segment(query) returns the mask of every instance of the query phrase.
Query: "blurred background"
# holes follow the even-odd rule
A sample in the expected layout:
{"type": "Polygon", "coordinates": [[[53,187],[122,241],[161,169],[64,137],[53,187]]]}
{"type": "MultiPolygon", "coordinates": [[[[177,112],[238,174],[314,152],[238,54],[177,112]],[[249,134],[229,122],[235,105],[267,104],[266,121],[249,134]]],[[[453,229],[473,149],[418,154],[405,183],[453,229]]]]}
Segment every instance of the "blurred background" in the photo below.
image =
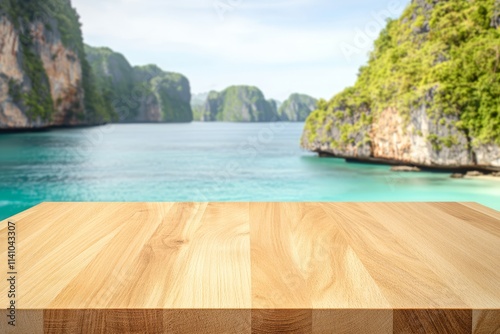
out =
{"type": "Polygon", "coordinates": [[[46,201],[475,201],[500,211],[500,0],[451,1],[339,1],[305,0],[282,1],[216,0],[163,1],[155,0],[32,0],[28,1],[0,0],[0,220],[46,201]]]}

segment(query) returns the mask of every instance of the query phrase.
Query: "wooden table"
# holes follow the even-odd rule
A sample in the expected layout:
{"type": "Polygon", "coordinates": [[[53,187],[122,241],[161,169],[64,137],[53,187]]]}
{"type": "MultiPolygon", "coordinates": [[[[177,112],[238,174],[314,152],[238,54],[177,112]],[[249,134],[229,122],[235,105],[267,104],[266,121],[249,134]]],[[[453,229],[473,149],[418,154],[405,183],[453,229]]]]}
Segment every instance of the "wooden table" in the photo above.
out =
{"type": "MultiPolygon", "coordinates": [[[[15,223],[16,331],[7,325],[6,316],[0,319],[0,333],[377,333],[500,333],[500,212],[472,203],[178,203],[44,203],[0,223],[0,268],[7,274],[8,221],[15,223]]],[[[0,287],[1,308],[9,307],[8,281],[3,278],[0,287]]]]}

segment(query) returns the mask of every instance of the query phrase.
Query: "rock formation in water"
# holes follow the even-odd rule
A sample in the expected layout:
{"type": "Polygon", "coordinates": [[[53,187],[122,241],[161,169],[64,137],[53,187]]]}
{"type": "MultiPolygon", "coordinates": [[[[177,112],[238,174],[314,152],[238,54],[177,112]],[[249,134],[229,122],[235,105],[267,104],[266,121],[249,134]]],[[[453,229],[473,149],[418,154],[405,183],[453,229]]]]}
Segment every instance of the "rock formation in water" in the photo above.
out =
{"type": "Polygon", "coordinates": [[[399,19],[389,21],[377,40],[367,66],[361,67],[357,82],[328,101],[320,101],[317,110],[312,113],[307,120],[302,139],[302,147],[324,154],[363,160],[378,159],[395,161],[409,165],[440,167],[475,166],[500,167],[500,27],[499,23],[500,1],[490,0],[465,1],[461,0],[413,0],[399,19]]]}
{"type": "Polygon", "coordinates": [[[10,0],[0,0],[0,130],[17,129],[31,129],[59,126],[96,125],[112,121],[131,122],[188,122],[192,120],[192,113],[190,105],[190,88],[188,80],[180,74],[165,72],[155,66],[131,67],[125,57],[107,48],[98,48],[84,47],[78,14],[71,4],[70,0],[32,0],[28,1],[10,0]]]}
{"type": "Polygon", "coordinates": [[[113,120],[113,113],[107,109],[102,96],[95,90],[93,77],[85,57],[78,15],[69,0],[34,0],[30,1],[8,0],[0,0],[0,129],[30,129],[55,126],[70,126],[96,124],[113,120]]]}
{"type": "Polygon", "coordinates": [[[232,86],[219,93],[214,91],[210,92],[205,103],[202,115],[202,121],[248,122],[269,122],[279,120],[276,108],[276,104],[265,99],[264,95],[258,88],[251,86],[232,86]]]}
{"type": "Polygon", "coordinates": [[[315,110],[317,105],[317,100],[307,95],[301,94],[293,94],[279,107],[278,113],[282,121],[299,122],[304,122],[311,113],[311,112],[315,110]]]}
{"type": "Polygon", "coordinates": [[[165,72],[157,66],[153,65],[132,67],[124,56],[107,48],[85,47],[87,58],[93,69],[93,73],[97,80],[97,86],[104,94],[111,107],[117,114],[120,122],[190,122],[194,119],[190,104],[191,97],[189,80],[178,73],[165,72]]]}

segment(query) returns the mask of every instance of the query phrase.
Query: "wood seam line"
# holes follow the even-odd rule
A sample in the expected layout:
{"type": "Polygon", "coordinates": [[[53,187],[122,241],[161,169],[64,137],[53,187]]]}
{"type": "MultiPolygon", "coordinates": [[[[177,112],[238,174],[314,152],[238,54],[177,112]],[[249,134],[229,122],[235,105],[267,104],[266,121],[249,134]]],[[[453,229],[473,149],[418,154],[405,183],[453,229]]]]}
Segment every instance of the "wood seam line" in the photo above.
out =
{"type": "MultiPolygon", "coordinates": [[[[408,256],[410,256],[429,272],[434,274],[436,279],[439,281],[440,285],[447,288],[451,292],[453,291],[446,282],[445,283],[425,261],[422,261],[421,256],[415,252],[413,248],[401,243],[401,240],[381,222],[363,208],[363,203],[347,203],[365,216],[372,220],[380,228],[391,237],[393,242],[402,250],[404,250],[408,256]]],[[[337,214],[342,218],[342,222],[346,223],[354,219],[340,210],[335,212],[337,214]]],[[[347,236],[347,240],[350,240],[348,229],[341,223],[338,224],[347,236]]],[[[467,305],[458,294],[453,293],[454,297],[463,305],[467,305]]],[[[358,256],[361,262],[366,268],[367,272],[371,274],[370,270],[365,264],[365,258],[358,256]]],[[[379,285],[377,280],[374,280],[381,290],[384,291],[384,288],[379,285]]],[[[387,296],[383,293],[384,297],[389,301],[391,298],[387,296]]],[[[334,221],[336,217],[332,217],[333,211],[330,215],[334,221]]],[[[353,251],[355,251],[355,247],[353,247],[353,251]]],[[[393,304],[390,301],[389,304],[393,304]]]]}
{"type": "MultiPolygon", "coordinates": [[[[451,292],[453,292],[455,298],[457,298],[464,305],[471,307],[467,302],[463,300],[462,296],[458,294],[454,291],[453,287],[450,287],[449,283],[443,280],[440,276],[438,272],[423,259],[421,254],[412,247],[405,244],[402,244],[398,237],[376,218],[372,214],[362,207],[361,203],[355,203],[353,204],[360,209],[364,214],[368,216],[375,221],[387,231],[393,237],[396,242],[401,248],[405,250],[421,263],[425,268],[434,274],[436,279],[451,292]]],[[[466,309],[464,308],[454,308],[457,309],[466,309]]],[[[427,202],[422,204],[428,204],[427,202]]],[[[402,204],[407,204],[406,202],[402,204]]]]}
{"type": "MultiPolygon", "coordinates": [[[[478,227],[461,218],[448,213],[439,206],[440,203],[426,203],[422,203],[423,209],[427,208],[433,216],[439,216],[450,217],[446,220],[446,224],[462,224],[472,231],[476,232],[480,235],[491,237],[500,242],[500,239],[493,233],[478,227]]],[[[418,248],[409,245],[408,249],[411,250],[413,254],[433,272],[439,277],[441,282],[446,286],[461,300],[464,305],[461,309],[469,308],[474,305],[467,301],[462,292],[456,292],[456,286],[452,285],[451,281],[442,279],[438,271],[438,266],[430,266],[430,264],[421,253],[418,248]]],[[[451,266],[453,266],[453,264],[437,253],[434,254],[451,266]]],[[[407,207],[408,213],[412,213],[415,209],[411,207],[407,207]]],[[[402,215],[401,219],[407,220],[410,218],[402,215]]],[[[484,269],[489,271],[489,267],[484,269]]],[[[402,204],[406,205],[409,203],[404,203],[402,204]]],[[[490,256],[490,254],[486,254],[486,256],[490,256]]],[[[450,204],[449,202],[444,204],[450,204]]],[[[394,214],[398,216],[398,213],[394,214]]],[[[416,214],[419,212],[414,212],[416,214]]]]}
{"type": "Polygon", "coordinates": [[[443,216],[443,220],[447,220],[451,223],[461,223],[465,225],[478,233],[478,234],[487,235],[491,237],[497,238],[500,243],[500,228],[496,231],[490,231],[489,222],[492,221],[497,221],[500,219],[493,217],[490,215],[462,205],[459,203],[423,203],[432,211],[436,211],[443,216]],[[459,215],[455,215],[450,211],[452,207],[447,207],[445,206],[458,205],[463,208],[466,213],[469,211],[476,214],[478,218],[482,217],[482,226],[478,226],[479,221],[469,221],[467,218],[471,216],[465,217],[467,216],[462,217],[459,215]]]}
{"type": "Polygon", "coordinates": [[[466,209],[467,210],[472,210],[481,214],[483,214],[497,220],[500,219],[500,212],[488,207],[484,206],[483,207],[483,211],[478,210],[480,209],[477,207],[482,205],[481,204],[474,202],[452,202],[460,205],[466,209]]]}

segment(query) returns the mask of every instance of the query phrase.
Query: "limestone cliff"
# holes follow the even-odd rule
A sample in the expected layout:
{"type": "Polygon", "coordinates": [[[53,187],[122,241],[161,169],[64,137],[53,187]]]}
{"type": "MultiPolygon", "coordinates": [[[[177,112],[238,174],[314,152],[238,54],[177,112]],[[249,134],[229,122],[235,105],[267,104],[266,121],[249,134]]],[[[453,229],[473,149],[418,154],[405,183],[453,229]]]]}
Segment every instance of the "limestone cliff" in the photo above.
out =
{"type": "Polygon", "coordinates": [[[154,65],[132,67],[124,56],[108,48],[97,48],[85,46],[88,61],[92,67],[93,73],[97,80],[97,86],[105,95],[106,100],[110,106],[118,115],[120,122],[191,122],[193,118],[190,102],[191,97],[189,80],[178,73],[165,72],[158,67],[154,65]]]}
{"type": "Polygon", "coordinates": [[[310,113],[316,109],[317,100],[307,95],[301,94],[293,94],[279,107],[278,113],[282,121],[299,122],[304,122],[310,114],[310,113]]]}
{"type": "Polygon", "coordinates": [[[266,100],[263,93],[256,87],[248,86],[231,86],[221,92],[211,91],[206,100],[202,116],[203,121],[247,122],[263,122],[278,121],[278,117],[275,103],[272,103],[266,100]]]}
{"type": "Polygon", "coordinates": [[[355,85],[346,89],[328,101],[320,101],[317,109],[308,117],[302,139],[302,146],[307,149],[340,157],[368,160],[377,159],[421,166],[442,167],[500,167],[500,29],[498,25],[499,1],[491,0],[464,1],[459,0],[413,0],[400,19],[389,21],[377,40],[367,66],[362,67],[355,85]]]}
{"type": "Polygon", "coordinates": [[[0,0],[0,129],[26,129],[55,126],[85,125],[106,122],[113,116],[105,110],[101,98],[93,88],[93,79],[84,56],[82,37],[78,17],[69,0],[24,1],[10,0],[0,0]]]}

